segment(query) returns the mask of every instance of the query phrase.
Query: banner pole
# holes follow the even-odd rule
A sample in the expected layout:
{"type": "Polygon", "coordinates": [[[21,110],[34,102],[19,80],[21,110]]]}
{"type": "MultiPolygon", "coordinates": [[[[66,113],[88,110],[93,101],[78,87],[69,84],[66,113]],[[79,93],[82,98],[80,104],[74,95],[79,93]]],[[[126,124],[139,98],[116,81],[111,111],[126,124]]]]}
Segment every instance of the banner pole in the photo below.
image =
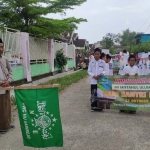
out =
{"type": "Polygon", "coordinates": [[[0,90],[10,90],[8,91],[13,90],[17,90],[30,89],[37,89],[50,88],[60,87],[60,84],[55,84],[51,85],[44,85],[30,86],[23,86],[9,87],[1,87],[0,90]]]}

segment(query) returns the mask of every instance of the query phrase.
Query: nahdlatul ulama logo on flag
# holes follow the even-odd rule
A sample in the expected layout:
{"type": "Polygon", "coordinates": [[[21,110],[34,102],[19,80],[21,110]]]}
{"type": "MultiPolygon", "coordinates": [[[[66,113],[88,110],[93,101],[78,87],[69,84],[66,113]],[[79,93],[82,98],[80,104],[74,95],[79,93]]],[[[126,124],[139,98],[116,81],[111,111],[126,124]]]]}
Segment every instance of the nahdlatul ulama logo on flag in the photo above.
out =
{"type": "Polygon", "coordinates": [[[18,111],[22,133],[24,144],[26,146],[35,147],[35,148],[56,147],[62,147],[63,145],[63,136],[61,122],[59,107],[58,90],[58,88],[48,88],[50,89],[45,89],[15,90],[15,94],[17,102],[18,110],[18,111]]]}

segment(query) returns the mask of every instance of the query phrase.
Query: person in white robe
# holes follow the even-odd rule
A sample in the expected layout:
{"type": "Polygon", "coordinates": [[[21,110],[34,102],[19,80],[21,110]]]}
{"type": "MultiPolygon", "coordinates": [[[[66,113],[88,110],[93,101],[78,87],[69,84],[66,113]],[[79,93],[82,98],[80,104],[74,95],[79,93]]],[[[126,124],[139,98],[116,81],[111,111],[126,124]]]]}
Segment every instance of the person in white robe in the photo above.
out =
{"type": "Polygon", "coordinates": [[[147,75],[147,65],[146,58],[143,58],[142,63],[142,71],[141,75],[147,75]]]}
{"type": "Polygon", "coordinates": [[[124,56],[121,56],[120,63],[120,69],[118,74],[121,75],[123,74],[123,70],[126,65],[126,62],[124,56]]]}
{"type": "Polygon", "coordinates": [[[142,70],[143,62],[143,58],[140,58],[138,66],[138,74],[141,75],[142,75],[142,70]]]}
{"type": "Polygon", "coordinates": [[[109,63],[109,75],[112,76],[113,76],[113,61],[111,56],[111,59],[109,63]]]}
{"type": "Polygon", "coordinates": [[[148,56],[147,65],[147,75],[150,75],[150,55],[148,56]]]}
{"type": "Polygon", "coordinates": [[[101,51],[99,48],[96,48],[94,51],[94,57],[95,59],[90,62],[89,65],[88,69],[88,73],[90,76],[91,80],[90,84],[91,82],[91,111],[102,111],[103,109],[98,108],[97,103],[97,83],[100,78],[106,74],[105,63],[104,61],[100,59],[101,51]]]}

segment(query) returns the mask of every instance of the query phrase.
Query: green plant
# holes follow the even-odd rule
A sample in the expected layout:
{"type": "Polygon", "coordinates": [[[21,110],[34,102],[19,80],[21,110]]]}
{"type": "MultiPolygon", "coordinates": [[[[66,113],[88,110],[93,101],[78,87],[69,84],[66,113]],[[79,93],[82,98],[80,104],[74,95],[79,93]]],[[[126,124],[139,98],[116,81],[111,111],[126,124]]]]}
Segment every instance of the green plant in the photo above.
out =
{"type": "Polygon", "coordinates": [[[59,50],[56,52],[55,65],[56,66],[62,71],[64,68],[64,67],[67,63],[68,58],[64,55],[62,48],[61,50],[59,50]]]}
{"type": "Polygon", "coordinates": [[[41,85],[45,85],[46,84],[47,85],[58,84],[62,85],[59,87],[59,91],[61,91],[68,87],[70,85],[77,82],[82,79],[88,76],[87,71],[88,70],[81,70],[83,71],[79,71],[69,75],[64,76],[64,77],[51,80],[46,83],[41,84],[41,85]]]}

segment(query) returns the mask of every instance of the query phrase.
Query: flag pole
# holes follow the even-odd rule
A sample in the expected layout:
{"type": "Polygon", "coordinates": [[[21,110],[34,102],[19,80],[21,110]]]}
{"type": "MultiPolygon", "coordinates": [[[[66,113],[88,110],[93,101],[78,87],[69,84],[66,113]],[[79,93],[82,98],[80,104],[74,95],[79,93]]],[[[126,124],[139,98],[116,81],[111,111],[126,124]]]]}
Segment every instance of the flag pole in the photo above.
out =
{"type": "Polygon", "coordinates": [[[50,88],[60,87],[60,84],[55,84],[51,85],[44,85],[30,86],[22,86],[10,87],[12,86],[8,87],[1,87],[0,90],[10,90],[8,91],[13,90],[17,90],[30,89],[37,89],[50,88]]]}

